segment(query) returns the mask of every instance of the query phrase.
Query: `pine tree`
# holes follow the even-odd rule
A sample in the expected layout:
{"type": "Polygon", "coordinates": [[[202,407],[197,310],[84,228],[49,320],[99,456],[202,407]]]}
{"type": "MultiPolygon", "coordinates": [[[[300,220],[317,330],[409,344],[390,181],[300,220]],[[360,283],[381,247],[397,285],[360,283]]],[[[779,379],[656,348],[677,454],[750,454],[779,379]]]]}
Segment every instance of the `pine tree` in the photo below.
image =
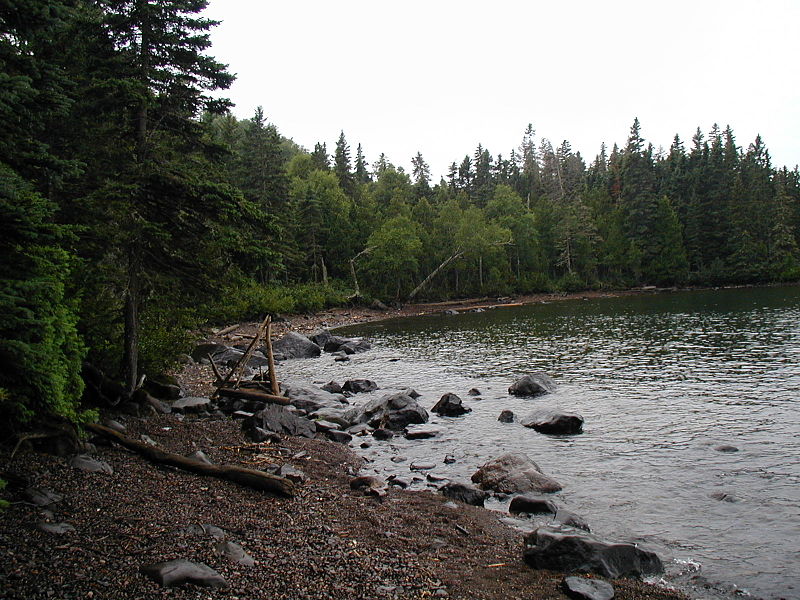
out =
{"type": "Polygon", "coordinates": [[[337,142],[334,157],[334,171],[339,181],[340,186],[345,193],[352,197],[355,190],[355,178],[351,168],[350,149],[345,138],[344,132],[342,131],[337,142]]]}

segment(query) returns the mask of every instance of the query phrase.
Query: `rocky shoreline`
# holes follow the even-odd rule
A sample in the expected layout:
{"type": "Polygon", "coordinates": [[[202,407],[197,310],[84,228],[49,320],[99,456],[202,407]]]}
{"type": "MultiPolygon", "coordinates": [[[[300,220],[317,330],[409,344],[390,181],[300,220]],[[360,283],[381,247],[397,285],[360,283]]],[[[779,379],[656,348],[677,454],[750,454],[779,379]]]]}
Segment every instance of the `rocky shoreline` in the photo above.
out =
{"type": "MultiPolygon", "coordinates": [[[[561,566],[547,561],[537,550],[559,542],[558,536],[523,542],[521,534],[501,522],[502,514],[480,508],[475,494],[487,494],[468,485],[451,484],[440,491],[408,491],[362,475],[363,462],[333,434],[341,429],[334,424],[276,435],[277,426],[262,419],[272,406],[235,405],[229,398],[224,413],[188,401],[211,393],[211,367],[192,361],[178,375],[182,396],[169,414],[105,414],[106,422],[128,436],[169,452],[217,464],[234,465],[277,474],[296,483],[296,494],[287,498],[148,462],[139,455],[97,437],[87,458],[64,458],[29,452],[0,455],[1,470],[10,485],[3,495],[13,503],[0,516],[0,598],[83,598],[200,597],[196,585],[167,586],[185,579],[205,585],[201,597],[250,598],[425,598],[436,597],[502,599],[583,597],[579,589],[598,580],[592,577],[566,582],[576,590],[566,589],[561,566]]],[[[297,317],[278,326],[278,335],[396,316],[391,310],[338,310],[311,317],[297,317]]],[[[682,593],[649,585],[635,579],[610,579],[618,599],[682,600],[682,593]]],[[[247,339],[249,324],[208,337],[208,343],[234,344],[247,339]]],[[[385,408],[366,415],[361,422],[381,425],[391,420],[385,408]]],[[[523,512],[533,510],[522,495],[516,507],[523,512]]],[[[451,398],[440,409],[453,410],[459,404],[451,398]]],[[[609,578],[631,573],[613,570],[603,573],[609,578]]],[[[295,390],[293,403],[302,402],[304,390],[295,390]]],[[[425,305],[431,313],[443,310],[440,305],[425,305]]],[[[646,563],[653,559],[639,554],[636,560],[646,563]]],[[[481,308],[469,302],[461,310],[481,308]]],[[[419,315],[418,307],[402,310],[419,315]]],[[[344,443],[352,435],[341,430],[344,443]]]]}

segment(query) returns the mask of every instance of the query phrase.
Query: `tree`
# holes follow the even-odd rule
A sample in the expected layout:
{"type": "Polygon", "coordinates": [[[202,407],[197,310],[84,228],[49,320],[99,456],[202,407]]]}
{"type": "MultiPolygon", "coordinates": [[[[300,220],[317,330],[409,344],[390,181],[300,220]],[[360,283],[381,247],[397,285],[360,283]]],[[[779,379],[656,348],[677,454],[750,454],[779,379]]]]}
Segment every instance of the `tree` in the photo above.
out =
{"type": "Polygon", "coordinates": [[[418,268],[418,259],[423,245],[417,232],[417,226],[407,217],[400,216],[389,219],[370,235],[366,245],[371,251],[366,262],[366,266],[372,276],[370,280],[370,288],[379,295],[387,297],[391,294],[396,299],[400,298],[405,286],[410,284],[418,268]]]}
{"type": "Polygon", "coordinates": [[[344,132],[342,131],[337,142],[334,157],[334,171],[339,181],[339,185],[345,193],[352,197],[354,193],[355,185],[355,178],[351,168],[350,149],[345,138],[344,132]]]}

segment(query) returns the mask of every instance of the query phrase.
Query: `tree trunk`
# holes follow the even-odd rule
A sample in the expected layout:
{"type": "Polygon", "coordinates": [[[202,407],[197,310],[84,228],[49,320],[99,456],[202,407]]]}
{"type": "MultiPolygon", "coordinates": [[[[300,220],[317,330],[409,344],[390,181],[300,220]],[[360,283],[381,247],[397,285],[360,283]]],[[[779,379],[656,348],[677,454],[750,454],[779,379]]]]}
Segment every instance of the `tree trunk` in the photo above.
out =
{"type": "Polygon", "coordinates": [[[479,280],[480,290],[483,290],[483,279],[482,260],[482,256],[479,256],[479,280]]]}
{"type": "Polygon", "coordinates": [[[438,273],[453,261],[461,257],[465,252],[459,249],[444,261],[433,271],[409,294],[408,299],[410,300],[416,296],[438,273]]]}
{"type": "Polygon", "coordinates": [[[327,286],[328,284],[328,273],[324,258],[321,254],[320,256],[320,262],[322,275],[322,279],[323,285],[327,286]]]}
{"type": "Polygon", "coordinates": [[[131,394],[137,385],[138,375],[139,317],[139,310],[141,299],[141,275],[139,249],[136,245],[129,250],[128,273],[128,283],[125,297],[122,372],[126,393],[131,394]]]}

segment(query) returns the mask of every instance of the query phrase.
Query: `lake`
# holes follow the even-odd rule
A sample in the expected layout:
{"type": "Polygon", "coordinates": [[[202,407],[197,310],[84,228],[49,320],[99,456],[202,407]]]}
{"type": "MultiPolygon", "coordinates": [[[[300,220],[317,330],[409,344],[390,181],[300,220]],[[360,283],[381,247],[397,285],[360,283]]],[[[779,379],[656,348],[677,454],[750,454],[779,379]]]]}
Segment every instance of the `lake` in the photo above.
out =
{"type": "MultiPolygon", "coordinates": [[[[412,476],[409,466],[415,459],[436,462],[435,475],[466,482],[482,462],[506,452],[524,452],[565,487],[552,499],[586,519],[597,534],[610,539],[636,541],[657,551],[667,563],[666,582],[689,590],[695,598],[729,598],[749,594],[758,598],[800,598],[800,286],[687,292],[565,301],[447,316],[427,316],[348,327],[336,333],[369,337],[375,347],[345,363],[334,363],[331,357],[283,362],[279,371],[284,378],[320,382],[366,377],[379,383],[380,391],[350,398],[354,404],[410,385],[423,395],[418,401],[429,410],[444,393],[455,392],[473,412],[457,418],[430,416],[443,435],[431,440],[376,442],[364,450],[357,445],[366,438],[355,438],[353,446],[381,476],[412,476]],[[515,423],[498,423],[500,410],[511,409],[519,419],[540,406],[580,413],[586,419],[582,435],[549,437],[515,423]],[[511,397],[506,389],[518,376],[543,370],[559,384],[555,393],[533,399],[511,397]],[[733,445],[738,452],[720,452],[714,448],[733,445]],[[472,387],[482,392],[478,399],[466,395],[472,387]],[[444,464],[446,454],[456,458],[453,464],[444,464]]],[[[533,522],[509,519],[516,527],[531,529],[533,522]]],[[[415,488],[431,485],[422,474],[415,488]]],[[[497,500],[490,507],[505,510],[497,500]]]]}

